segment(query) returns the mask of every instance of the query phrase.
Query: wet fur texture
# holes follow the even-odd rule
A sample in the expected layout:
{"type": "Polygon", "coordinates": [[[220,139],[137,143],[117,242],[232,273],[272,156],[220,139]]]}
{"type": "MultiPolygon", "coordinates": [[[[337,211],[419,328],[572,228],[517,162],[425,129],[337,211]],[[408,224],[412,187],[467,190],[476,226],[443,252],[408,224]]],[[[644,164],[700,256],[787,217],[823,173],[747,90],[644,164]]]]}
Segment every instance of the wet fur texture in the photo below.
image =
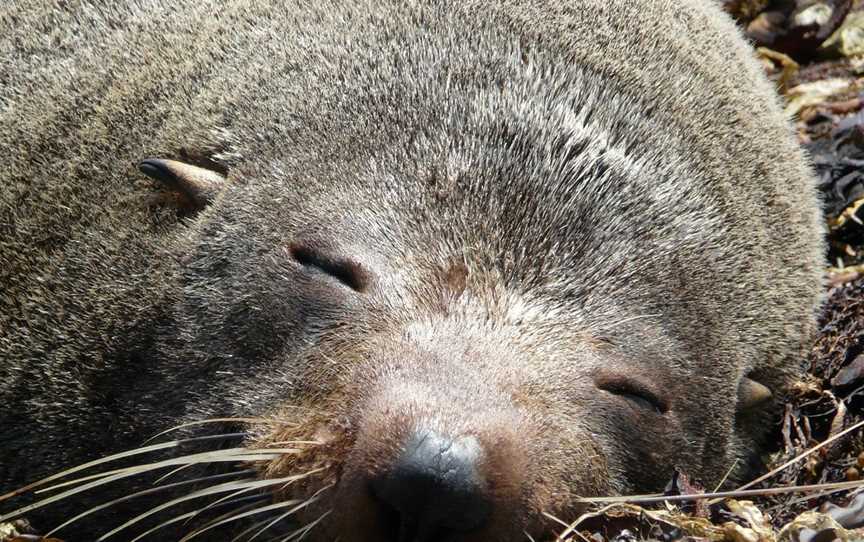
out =
{"type": "MultiPolygon", "coordinates": [[[[384,468],[412,426],[475,436],[503,457],[489,457],[486,476],[499,482],[494,526],[477,540],[517,540],[545,509],[569,518],[577,495],[656,490],[677,466],[709,483],[717,482],[768,426],[764,411],[736,417],[736,389],[747,374],[776,391],[800,369],[820,294],[821,218],[810,173],[770,86],[732,22],[711,1],[640,0],[290,3],[238,0],[228,2],[154,1],[120,4],[16,2],[0,4],[0,177],[0,488],[10,488],[78,463],[133,446],[166,427],[209,417],[283,415],[288,405],[327,406],[333,417],[292,415],[309,439],[328,423],[335,443],[322,461],[344,474],[333,503],[352,498],[353,474],[384,468]],[[229,184],[205,211],[182,219],[171,206],[147,205],[156,185],[136,171],[136,162],[148,156],[178,159],[228,173],[229,184]],[[313,266],[298,263],[293,246],[352,262],[366,280],[358,292],[313,266]],[[599,382],[636,376],[669,406],[661,415],[598,387],[599,382]]],[[[319,532],[333,535],[354,520],[337,516],[319,532]]],[[[280,435],[258,427],[255,439],[278,442],[280,435]]]]}

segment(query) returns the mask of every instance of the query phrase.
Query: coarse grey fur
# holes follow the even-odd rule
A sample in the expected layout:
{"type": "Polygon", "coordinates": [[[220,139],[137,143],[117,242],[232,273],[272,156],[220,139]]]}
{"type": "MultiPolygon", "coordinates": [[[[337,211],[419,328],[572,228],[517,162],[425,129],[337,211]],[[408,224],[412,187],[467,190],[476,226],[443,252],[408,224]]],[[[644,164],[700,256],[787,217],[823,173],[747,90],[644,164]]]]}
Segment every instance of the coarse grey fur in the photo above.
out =
{"type": "MultiPolygon", "coordinates": [[[[820,295],[822,223],[810,169],[753,54],[727,16],[711,0],[435,1],[358,0],[325,2],[146,0],[122,3],[14,1],[0,3],[0,282],[0,493],[58,470],[122,449],[179,423],[213,417],[272,415],[295,403],[336,405],[346,452],[329,460],[357,472],[401,438],[383,436],[400,424],[440,425],[437,431],[500,435],[524,466],[496,474],[525,489],[521,509],[476,539],[516,540],[537,526],[541,508],[571,518],[577,495],[657,490],[675,466],[710,483],[717,482],[768,425],[763,414],[736,415],[736,389],[747,374],[776,392],[801,369],[820,295]],[[183,219],[169,206],[146,204],[155,185],[135,168],[146,157],[172,158],[228,173],[228,184],[205,210],[183,219]],[[357,263],[366,281],[357,293],[313,265],[299,265],[290,248],[298,245],[357,263]],[[669,408],[661,415],[596,383],[611,371],[613,379],[637,375],[669,408]]],[[[317,532],[363,541],[365,535],[339,514],[317,532]]],[[[64,514],[62,507],[35,521],[43,529],[64,514]]]]}

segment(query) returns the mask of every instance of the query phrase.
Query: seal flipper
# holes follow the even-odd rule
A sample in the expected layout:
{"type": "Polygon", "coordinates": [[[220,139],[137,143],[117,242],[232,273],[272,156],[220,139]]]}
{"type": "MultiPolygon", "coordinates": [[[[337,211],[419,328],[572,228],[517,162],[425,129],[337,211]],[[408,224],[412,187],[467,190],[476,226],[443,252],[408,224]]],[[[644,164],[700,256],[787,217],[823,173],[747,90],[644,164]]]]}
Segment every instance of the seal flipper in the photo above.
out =
{"type": "Polygon", "coordinates": [[[227,178],[219,172],[186,163],[165,159],[149,158],[141,161],[138,165],[139,170],[146,175],[160,182],[168,189],[179,194],[190,209],[198,212],[210,203],[227,182],[227,178]]]}

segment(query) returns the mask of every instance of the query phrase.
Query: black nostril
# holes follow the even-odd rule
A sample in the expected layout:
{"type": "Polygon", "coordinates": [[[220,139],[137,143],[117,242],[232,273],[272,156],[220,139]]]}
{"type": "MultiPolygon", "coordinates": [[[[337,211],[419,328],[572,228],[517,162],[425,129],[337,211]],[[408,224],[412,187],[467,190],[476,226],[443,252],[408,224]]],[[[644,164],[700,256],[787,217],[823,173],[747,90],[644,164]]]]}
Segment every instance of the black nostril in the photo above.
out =
{"type": "Polygon", "coordinates": [[[395,510],[399,542],[429,542],[448,533],[472,531],[482,526],[490,512],[491,504],[486,494],[484,481],[478,472],[478,462],[483,451],[476,438],[469,436],[452,439],[441,436],[431,431],[418,431],[412,435],[406,445],[405,450],[390,470],[371,481],[373,494],[391,510],[395,510]]]}

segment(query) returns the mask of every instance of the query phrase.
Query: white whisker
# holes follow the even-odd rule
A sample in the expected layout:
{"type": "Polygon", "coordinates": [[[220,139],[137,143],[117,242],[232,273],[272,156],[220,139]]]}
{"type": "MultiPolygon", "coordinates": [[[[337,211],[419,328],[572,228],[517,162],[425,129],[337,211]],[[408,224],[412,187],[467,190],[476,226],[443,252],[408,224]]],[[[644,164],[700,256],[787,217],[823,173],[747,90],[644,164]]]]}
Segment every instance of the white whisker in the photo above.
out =
{"type": "MultiPolygon", "coordinates": [[[[258,489],[283,483],[287,480],[285,478],[268,480],[262,480],[251,478],[223,484],[206,488],[171,500],[155,507],[133,518],[97,539],[97,542],[100,542],[129,527],[148,517],[177,504],[202,497],[215,494],[234,491],[240,488],[247,489],[258,489]]],[[[206,507],[197,512],[203,511],[206,507]]]]}
{"type": "MultiPolygon", "coordinates": [[[[311,475],[323,470],[323,468],[319,468],[302,474],[282,478],[279,480],[288,480],[278,489],[283,490],[296,481],[304,479],[311,475]]],[[[255,488],[244,488],[216,500],[200,510],[200,512],[206,511],[212,507],[219,505],[223,501],[229,500],[255,488]]]]}
{"type": "MultiPolygon", "coordinates": [[[[186,513],[163,522],[135,537],[129,542],[136,542],[158,530],[170,525],[181,521],[190,519],[201,512],[201,509],[186,513]]],[[[265,494],[257,497],[259,500],[266,498],[265,494]]],[[[257,503],[252,503],[251,506],[257,505],[257,503]]],[[[232,511],[233,513],[237,511],[232,511]]]]}
{"type": "Polygon", "coordinates": [[[244,461],[262,461],[275,459],[287,453],[297,453],[297,449],[260,449],[252,450],[245,448],[232,448],[213,452],[204,452],[128,468],[118,473],[80,486],[17,509],[0,517],[0,522],[6,521],[47,505],[61,500],[73,495],[122,479],[170,466],[193,463],[237,462],[244,461]]]}
{"type": "Polygon", "coordinates": [[[19,495],[52,481],[80,471],[112,461],[124,458],[178,446],[184,441],[178,440],[147,446],[104,457],[60,472],[3,495],[0,497],[0,501],[19,495]]]}
{"type": "Polygon", "coordinates": [[[280,541],[281,542],[290,542],[291,540],[296,538],[298,542],[304,537],[319,523],[332,512],[332,510],[328,510],[313,522],[306,526],[296,531],[280,541]]]}
{"type": "Polygon", "coordinates": [[[165,430],[147,439],[143,444],[146,444],[164,435],[183,428],[212,423],[228,423],[232,422],[239,423],[262,423],[279,424],[275,420],[264,418],[215,418],[211,419],[185,423],[165,430]]]}
{"type": "Polygon", "coordinates": [[[324,488],[310,498],[302,501],[296,499],[281,502],[258,508],[235,515],[215,523],[211,524],[204,528],[196,530],[182,538],[179,542],[187,542],[192,539],[215,527],[228,523],[233,522],[248,516],[292,506],[293,508],[288,512],[291,514],[295,513],[299,510],[315,502],[319,496],[323,491],[333,486],[331,485],[324,488]]]}
{"type": "Polygon", "coordinates": [[[215,475],[177,482],[170,484],[133,493],[92,508],[70,519],[45,534],[44,538],[49,538],[54,534],[63,528],[91,514],[110,507],[121,502],[127,501],[139,497],[163,491],[180,486],[237,476],[255,471],[242,471],[230,473],[215,475]]]}
{"type": "MultiPolygon", "coordinates": [[[[264,532],[272,526],[288,517],[296,512],[296,509],[292,509],[279,516],[271,521],[252,536],[247,542],[251,542],[260,536],[264,532]]],[[[332,484],[321,489],[312,496],[310,501],[307,505],[317,500],[320,494],[324,491],[332,487],[332,484]]],[[[236,542],[239,536],[232,541],[232,542],[236,542]]]]}

